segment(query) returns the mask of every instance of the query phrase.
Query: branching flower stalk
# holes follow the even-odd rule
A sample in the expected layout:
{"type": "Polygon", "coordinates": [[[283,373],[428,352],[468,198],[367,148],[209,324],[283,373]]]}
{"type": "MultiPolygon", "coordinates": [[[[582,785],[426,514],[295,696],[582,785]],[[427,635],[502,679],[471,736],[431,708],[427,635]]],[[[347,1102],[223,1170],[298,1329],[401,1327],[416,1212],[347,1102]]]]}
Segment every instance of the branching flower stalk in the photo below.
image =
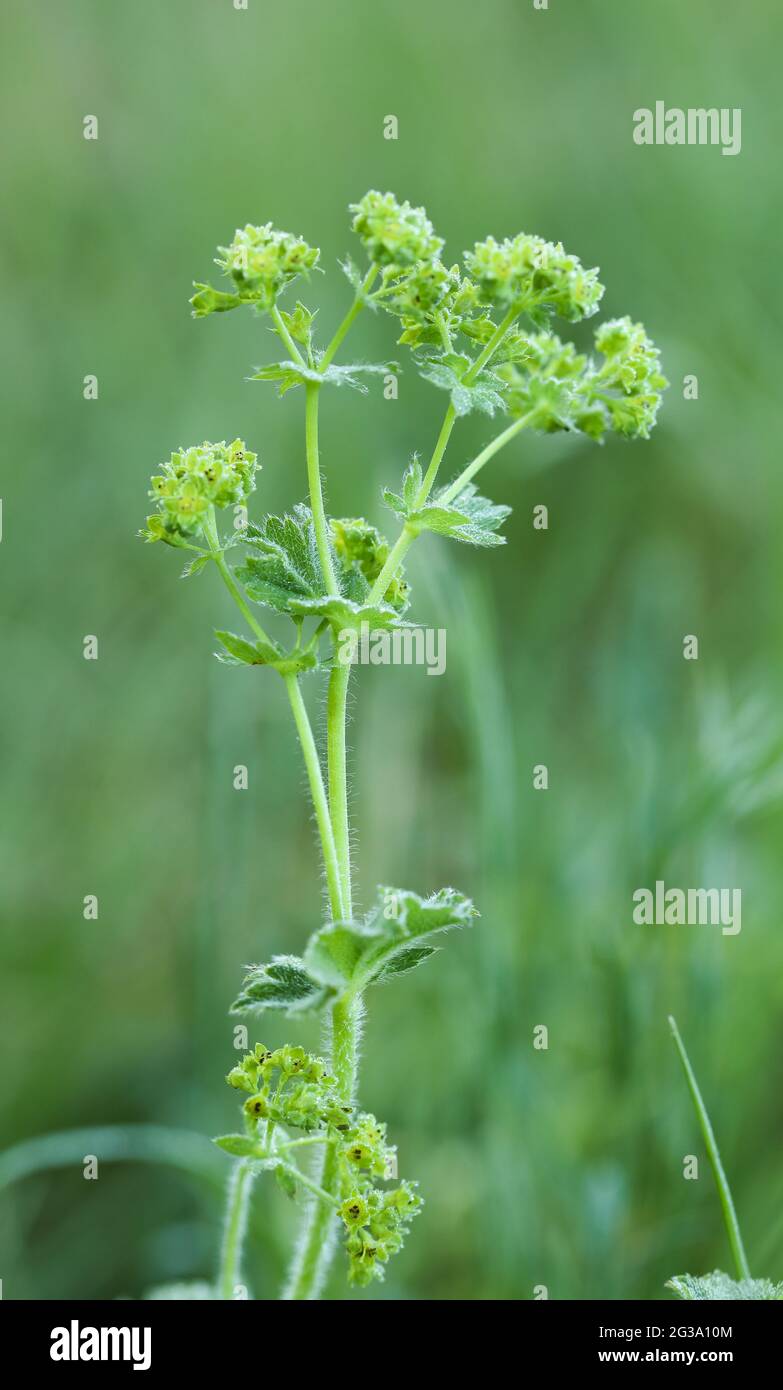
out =
{"type": "Polygon", "coordinates": [[[568,431],[600,442],[608,432],[645,440],[654,424],[664,386],[657,351],[641,326],[624,317],[604,323],[594,336],[598,357],[579,353],[550,330],[554,315],[574,324],[595,314],[604,291],[595,269],[586,269],[559,244],[523,233],[499,243],[490,236],[450,267],[441,260],[443,245],[424,209],[372,191],[351,207],[354,229],[368,258],[364,273],[348,258],[342,267],[355,291],[350,306],[324,350],[314,342],[315,313],[302,302],[283,307],[289,286],[320,269],[318,248],[269,224],[241,228],[216,258],[230,289],[197,283],[191,303],[196,318],[245,306],[268,317],[288,356],[254,371],[253,380],[277,383],[280,396],[300,386],[304,394],[304,468],[310,500],[285,515],[246,519],[260,464],[241,440],[181,448],[170,456],[150,485],[157,506],[142,535],[192,553],[185,576],[214,565],[246,625],[247,635],[219,630],[220,659],[230,665],[271,668],[284,681],[305,763],[324,867],[326,911],[301,956],[279,956],[249,969],[232,1011],[245,1016],[269,1010],[324,1016],[324,1059],[289,1044],[272,1052],[258,1042],[226,1079],[245,1094],[242,1130],[214,1141],[237,1161],[231,1181],[217,1297],[230,1298],[241,1281],[242,1247],[250,1189],[257,1173],[270,1170],[288,1196],[304,1200],[302,1228],[282,1297],[302,1301],[320,1296],[338,1230],[342,1232],[350,1283],[361,1286],[381,1277],[422,1204],[414,1184],[396,1179],[396,1150],[387,1143],[385,1125],[358,1107],[358,1040],[367,988],[415,969],[436,952],[433,934],[469,924],[477,914],[470,900],[450,887],[428,896],[382,886],[365,916],[355,913],[350,847],[346,736],[350,641],[361,631],[386,634],[402,627],[411,596],[402,564],[415,539],[427,530],[464,544],[489,547],[505,543],[499,529],[511,510],[480,495],[473,478],[522,431],[568,431]],[[402,524],[394,544],[362,517],[334,518],[326,510],[319,452],[319,403],[324,387],[346,386],[366,392],[365,376],[399,370],[396,363],[337,365],[335,358],[365,308],[395,317],[419,375],[448,395],[444,416],[425,470],[414,454],[396,491],[385,490],[382,499],[402,524]],[[457,422],[473,411],[511,420],[444,488],[436,486],[457,422]],[[306,675],[328,679],[325,767],[319,755],[302,690],[306,675]],[[234,525],[219,530],[218,512],[234,511],[234,525]],[[274,634],[281,620],[289,622],[287,642],[274,634]],[[258,605],[270,613],[263,626],[255,614],[258,605]],[[303,1167],[312,1148],[315,1166],[303,1167]]]}

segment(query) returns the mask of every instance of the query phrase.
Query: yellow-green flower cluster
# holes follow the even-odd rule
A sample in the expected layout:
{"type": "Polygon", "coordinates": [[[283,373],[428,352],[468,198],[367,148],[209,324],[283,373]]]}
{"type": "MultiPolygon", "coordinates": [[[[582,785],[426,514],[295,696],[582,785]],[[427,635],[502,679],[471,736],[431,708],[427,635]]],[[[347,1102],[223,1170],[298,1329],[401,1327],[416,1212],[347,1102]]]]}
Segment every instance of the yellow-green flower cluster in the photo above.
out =
{"type": "Polygon", "coordinates": [[[402,1248],[411,1220],[421,1210],[422,1202],[413,1184],[404,1181],[392,1191],[381,1191],[368,1185],[351,1190],[341,1203],[340,1212],[346,1231],[345,1248],[349,1259],[348,1272],[349,1283],[361,1286],[369,1285],[373,1279],[383,1280],[385,1262],[402,1248]]]}
{"type": "Polygon", "coordinates": [[[595,313],[605,289],[598,279],[598,269],[585,269],[578,258],[565,252],[561,243],[552,243],[537,236],[520,233],[513,238],[497,242],[493,236],[475,244],[473,251],[465,253],[465,264],[471,278],[478,285],[483,303],[504,311],[517,304],[522,311],[549,309],[568,321],[577,321],[595,313]]]}
{"type": "Polygon", "coordinates": [[[602,324],[595,333],[596,347],[605,360],[599,365],[592,359],[577,352],[572,343],[564,343],[553,333],[532,334],[527,340],[525,357],[520,365],[510,363],[498,365],[497,374],[505,382],[504,403],[511,416],[530,416],[531,425],[546,432],[574,430],[600,440],[608,430],[630,438],[647,438],[656,421],[663,391],[669,384],[660,369],[660,353],[642,327],[626,317],[602,324]]]}
{"type": "Polygon", "coordinates": [[[391,192],[383,194],[371,189],[358,203],[350,205],[350,211],[354,214],[352,226],[364,245],[371,263],[384,267],[391,266],[402,268],[421,262],[429,262],[439,255],[444,243],[435,233],[424,208],[415,208],[407,201],[400,203],[391,192]]]}
{"type": "MultiPolygon", "coordinates": [[[[381,573],[389,554],[389,544],[378,530],[361,518],[331,519],[330,525],[333,548],[348,590],[346,596],[361,602],[367,595],[363,592],[352,594],[350,590],[353,576],[359,573],[369,590],[381,573]]],[[[383,601],[401,612],[408,602],[408,586],[401,567],[383,597],[383,601]]]]}
{"type": "Polygon", "coordinates": [[[171,540],[192,536],[200,532],[213,506],[220,508],[245,503],[255,486],[254,478],[258,466],[256,454],[248,451],[243,440],[237,439],[230,443],[205,443],[176,451],[162,466],[160,474],[152,477],[149,495],[158,501],[159,511],[147,519],[147,530],[142,533],[148,541],[171,540]]]}
{"type": "Polygon", "coordinates": [[[248,303],[261,312],[270,311],[283,290],[299,275],[306,275],[317,267],[320,251],[292,233],[278,230],[269,223],[261,226],[248,225],[237,230],[231,245],[217,248],[220,253],[215,262],[233,282],[233,292],[220,291],[205,283],[195,282],[195,293],[190,301],[194,317],[200,318],[215,312],[224,312],[248,303]]]}
{"type": "Polygon", "coordinates": [[[459,271],[457,266],[447,269],[439,259],[428,262],[420,263],[401,275],[394,270],[387,276],[381,289],[374,297],[382,307],[406,320],[422,323],[430,321],[435,311],[444,306],[453,293],[459,282],[459,271]]]}
{"type": "MultiPolygon", "coordinates": [[[[248,1136],[257,1136],[261,1122],[270,1122],[274,1135],[278,1124],[313,1135],[321,1131],[335,1150],[337,1173],[335,1200],[344,1229],[349,1282],[363,1286],[383,1277],[386,1261],[401,1249],[410,1222],[423,1205],[413,1183],[403,1182],[391,1189],[379,1186],[395,1175],[397,1151],[386,1142],[386,1126],[369,1113],[359,1112],[340,1101],[336,1085],[322,1058],[288,1044],[271,1052],[260,1042],[225,1077],[230,1086],[248,1094],[243,1106],[248,1136]]],[[[295,1170],[288,1165],[288,1177],[296,1184],[295,1170]]],[[[274,1158],[274,1145],[266,1157],[274,1158]]]]}
{"type": "Polygon", "coordinates": [[[262,226],[247,225],[237,230],[230,246],[218,248],[222,255],[215,261],[231,279],[243,300],[251,300],[264,309],[271,308],[281,291],[300,274],[306,274],[317,266],[320,252],[302,239],[290,233],[275,229],[270,222],[262,226]]]}
{"type": "Polygon", "coordinates": [[[259,1120],[269,1120],[309,1132],[337,1119],[348,1130],[351,1106],[341,1111],[334,1101],[334,1078],[330,1076],[323,1058],[306,1052],[301,1047],[286,1045],[271,1052],[262,1044],[257,1044],[253,1052],[245,1055],[242,1061],[228,1073],[226,1080],[232,1087],[251,1093],[243,1108],[251,1130],[259,1120]]]}
{"type": "Polygon", "coordinates": [[[479,289],[468,278],[462,276],[458,264],[447,268],[437,259],[430,264],[417,266],[396,279],[390,278],[375,297],[380,306],[400,317],[403,331],[398,341],[415,349],[429,345],[434,345],[447,350],[458,332],[462,331],[469,337],[485,341],[491,336],[495,326],[480,303],[479,289]]]}

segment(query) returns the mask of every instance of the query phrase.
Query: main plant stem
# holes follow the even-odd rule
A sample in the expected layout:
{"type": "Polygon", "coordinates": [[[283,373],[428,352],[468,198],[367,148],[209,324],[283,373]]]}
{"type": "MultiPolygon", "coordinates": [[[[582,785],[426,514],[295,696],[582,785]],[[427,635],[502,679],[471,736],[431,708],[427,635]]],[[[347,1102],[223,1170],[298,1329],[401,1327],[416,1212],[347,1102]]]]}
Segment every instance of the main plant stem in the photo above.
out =
{"type": "MultiPolygon", "coordinates": [[[[338,1140],[328,1142],[312,1178],[324,1195],[313,1199],[309,1204],[282,1298],[286,1300],[309,1301],[318,1299],[329,1268],[335,1239],[334,1201],[339,1178],[338,1140]]],[[[343,919],[350,920],[353,914],[348,803],[346,741],[347,703],[350,667],[336,663],[330,677],[327,702],[327,757],[330,831],[335,848],[343,919]]],[[[339,1001],[332,1009],[328,1042],[332,1067],[341,1101],[352,1104],[356,1089],[361,997],[353,997],[339,1001]]],[[[308,480],[319,556],[329,593],[339,593],[333,566],[322,492],[318,437],[319,386],[314,383],[307,386],[305,430],[308,480]]],[[[377,275],[377,267],[371,265],[361,289],[322,358],[320,368],[325,370],[363,304],[363,297],[377,275]]]]}
{"type": "MultiPolygon", "coordinates": [[[[336,1230],[334,1196],[339,1176],[339,1140],[332,1139],[325,1147],[317,1169],[313,1175],[314,1181],[322,1190],[324,1195],[313,1199],[308,1205],[303,1226],[282,1295],[284,1301],[313,1301],[319,1298],[332,1258],[336,1230]]],[[[332,1009],[330,1048],[333,1069],[341,1102],[348,1104],[352,1102],[356,1087],[359,1016],[362,1010],[359,998],[342,1000],[332,1009]]]]}
{"type": "Polygon", "coordinates": [[[341,884],[341,870],[336,848],[332,820],[324,786],[318,753],[297,677],[291,674],[284,678],[301,745],[310,787],[325,867],[330,907],[333,917],[338,920],[346,916],[346,905],[343,899],[341,884]]]}
{"type": "Polygon", "coordinates": [[[226,1219],[220,1264],[219,1283],[219,1295],[222,1300],[232,1300],[241,1281],[241,1258],[246,1225],[249,1196],[254,1176],[251,1163],[243,1160],[235,1165],[229,1180],[226,1219]]]}
{"type": "Polygon", "coordinates": [[[348,806],[346,735],[348,686],[352,667],[338,663],[333,668],[329,681],[327,704],[327,747],[329,802],[331,822],[338,864],[341,894],[345,916],[350,920],[353,914],[348,806]]]}
{"type": "Polygon", "coordinates": [[[308,382],[306,388],[305,434],[308,483],[318,552],[322,570],[328,593],[334,595],[339,592],[334,571],[323,497],[319,458],[318,415],[320,383],[308,382]]]}

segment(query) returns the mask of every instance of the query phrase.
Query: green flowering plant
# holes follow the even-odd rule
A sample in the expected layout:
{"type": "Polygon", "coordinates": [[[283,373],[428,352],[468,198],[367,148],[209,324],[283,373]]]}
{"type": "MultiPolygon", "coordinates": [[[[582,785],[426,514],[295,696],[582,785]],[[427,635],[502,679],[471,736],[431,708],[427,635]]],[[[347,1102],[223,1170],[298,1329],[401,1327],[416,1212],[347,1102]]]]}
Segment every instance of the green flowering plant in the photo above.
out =
{"type": "Polygon", "coordinates": [[[642,328],[628,319],[609,320],[595,336],[598,359],[555,337],[549,322],[558,317],[574,325],[595,314],[604,291],[597,274],[556,244],[525,233],[499,242],[489,237],[451,266],[440,259],[444,246],[424,209],[372,190],[349,210],[368,265],[361,271],[349,257],[341,265],[355,292],[346,314],[325,347],[317,341],[315,308],[282,298],[319,268],[319,250],[269,224],[241,228],[216,259],[230,286],[228,290],[197,282],[191,304],[196,319],[247,305],[269,318],[286,356],[255,369],[251,380],[274,383],[280,396],[301,387],[304,395],[304,457],[309,499],[284,515],[248,516],[260,463],[241,440],[178,449],[151,480],[151,495],[158,505],[141,535],[190,552],[185,577],[215,569],[242,618],[244,633],[218,629],[219,659],[228,665],[272,668],[284,681],[307,774],[326,882],[326,912],[299,956],[279,955],[249,967],[232,1009],[241,1018],[272,1012],[292,1020],[318,1015],[324,1022],[324,1058],[289,1043],[271,1052],[259,1043],[227,1075],[230,1086],[243,1093],[243,1128],[214,1141],[234,1159],[218,1283],[208,1296],[231,1298],[240,1280],[248,1199],[255,1176],[270,1170],[287,1196],[303,1204],[302,1227],[282,1296],[296,1301],[318,1298],[329,1270],[336,1232],[341,1230],[350,1284],[363,1286],[383,1276],[422,1204],[414,1183],[396,1179],[396,1153],[386,1140],[386,1125],[358,1106],[359,1037],[367,990],[416,970],[439,951],[442,933],[470,925],[478,915],[469,898],[449,887],[427,895],[382,886],[364,915],[355,907],[348,795],[346,713],[352,661],[344,658],[346,632],[399,628],[412,599],[402,563],[415,539],[426,532],[485,549],[506,543],[501,528],[511,508],[483,497],[473,479],[518,433],[567,431],[598,441],[611,434],[647,439],[666,383],[657,351],[642,328]],[[414,369],[448,400],[426,468],[414,454],[396,487],[385,489],[382,500],[401,528],[392,544],[372,519],[326,515],[319,451],[319,402],[328,385],[366,391],[372,376],[399,370],[395,363],[334,362],[347,335],[365,308],[397,318],[398,344],[410,352],[414,369]],[[440,468],[457,422],[472,412],[509,422],[444,485],[440,468]],[[304,677],[327,683],[325,757],[319,753],[303,691],[304,677]]]}

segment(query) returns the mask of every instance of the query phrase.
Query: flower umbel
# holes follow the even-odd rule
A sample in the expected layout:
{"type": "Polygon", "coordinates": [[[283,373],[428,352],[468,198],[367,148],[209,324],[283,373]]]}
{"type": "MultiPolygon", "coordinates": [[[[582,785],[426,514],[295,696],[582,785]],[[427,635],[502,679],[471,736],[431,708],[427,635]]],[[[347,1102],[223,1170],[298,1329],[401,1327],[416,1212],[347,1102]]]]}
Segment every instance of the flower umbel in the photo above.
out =
{"type": "Polygon", "coordinates": [[[202,317],[212,312],[221,312],[249,303],[262,312],[271,310],[282,291],[299,275],[306,276],[317,267],[320,251],[291,233],[275,229],[270,222],[261,226],[246,224],[244,228],[237,229],[230,245],[218,248],[221,254],[215,262],[233,282],[234,293],[217,291],[207,284],[195,283],[196,294],[191,299],[194,317],[202,317]]]}
{"type": "Polygon", "coordinates": [[[220,508],[245,503],[254,489],[258,455],[247,450],[243,440],[236,439],[231,444],[206,442],[199,446],[178,449],[163,465],[160,474],[153,476],[149,495],[159,502],[158,512],[148,518],[146,530],[142,534],[147,541],[163,540],[175,544],[180,540],[193,537],[202,531],[212,506],[220,508]]]}
{"type": "Polygon", "coordinates": [[[505,308],[518,303],[523,311],[547,309],[570,321],[577,321],[596,312],[605,289],[598,279],[598,268],[585,269],[578,258],[566,253],[561,243],[552,243],[537,236],[521,233],[499,243],[492,237],[476,243],[472,252],[464,253],[467,272],[479,287],[483,304],[505,308]]]}
{"type": "Polygon", "coordinates": [[[436,235],[424,208],[411,206],[407,201],[400,203],[392,193],[382,194],[371,189],[358,203],[350,205],[350,211],[354,214],[352,226],[362,241],[371,262],[380,266],[407,267],[420,262],[429,262],[439,255],[444,243],[442,239],[436,235]]]}
{"type": "Polygon", "coordinates": [[[383,1280],[385,1262],[402,1248],[410,1222],[423,1206],[414,1184],[406,1181],[391,1189],[381,1185],[396,1173],[396,1151],[386,1143],[386,1127],[372,1115],[340,1102],[334,1077],[330,1075],[323,1058],[288,1044],[271,1052],[260,1042],[225,1077],[231,1087],[250,1093],[243,1105],[245,1134],[221,1136],[214,1142],[231,1154],[258,1160],[270,1167],[280,1166],[289,1180],[288,1190],[295,1197],[300,1186],[306,1191],[309,1180],[294,1164],[297,1142],[286,1131],[300,1131],[314,1144],[320,1139],[335,1150],[337,1177],[334,1205],[344,1228],[349,1283],[367,1285],[374,1279],[383,1280]]]}
{"type": "Polygon", "coordinates": [[[527,352],[521,364],[500,364],[498,374],[505,382],[504,398],[508,412],[516,418],[529,418],[531,425],[547,433],[570,429],[600,441],[608,430],[630,438],[648,438],[655,423],[662,396],[668,384],[660,369],[660,354],[641,326],[626,318],[606,322],[596,330],[595,343],[605,361],[598,366],[593,359],[578,353],[572,343],[564,343],[552,332],[533,333],[527,340],[527,352]]]}

